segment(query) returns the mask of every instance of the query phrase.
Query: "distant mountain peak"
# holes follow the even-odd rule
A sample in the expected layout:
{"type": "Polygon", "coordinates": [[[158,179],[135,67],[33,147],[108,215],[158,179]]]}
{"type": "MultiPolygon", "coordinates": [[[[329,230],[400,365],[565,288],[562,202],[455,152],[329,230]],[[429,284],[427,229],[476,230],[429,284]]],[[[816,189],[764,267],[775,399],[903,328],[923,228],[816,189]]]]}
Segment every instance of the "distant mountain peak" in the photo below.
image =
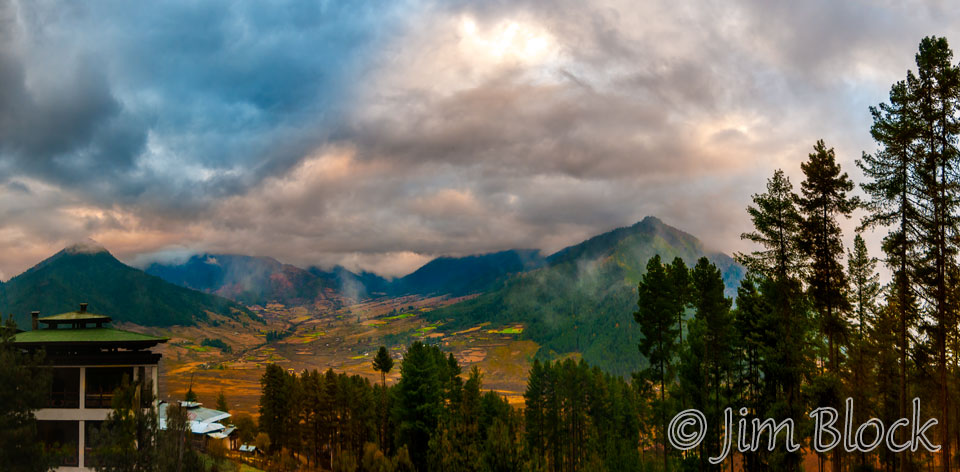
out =
{"type": "Polygon", "coordinates": [[[145,326],[195,325],[198,321],[209,320],[210,313],[238,320],[242,316],[259,321],[248,309],[224,298],[174,285],[123,263],[115,258],[100,244],[92,240],[85,240],[67,247],[5,283],[0,291],[0,311],[13,314],[19,323],[29,323],[28,314],[34,310],[49,313],[65,312],[75,307],[77,303],[88,302],[96,306],[99,313],[110,316],[117,322],[130,322],[145,326]]]}
{"type": "Polygon", "coordinates": [[[93,239],[87,238],[67,246],[63,251],[68,254],[90,254],[109,253],[109,251],[102,245],[93,239]]]}
{"type": "Polygon", "coordinates": [[[546,257],[547,261],[552,264],[567,262],[579,259],[590,260],[606,257],[616,251],[617,247],[621,242],[640,235],[658,236],[670,244],[694,246],[698,251],[703,252],[702,245],[697,238],[685,232],[667,224],[657,217],[653,216],[646,216],[640,221],[630,226],[619,227],[601,234],[592,237],[582,242],[562,249],[546,257]]]}

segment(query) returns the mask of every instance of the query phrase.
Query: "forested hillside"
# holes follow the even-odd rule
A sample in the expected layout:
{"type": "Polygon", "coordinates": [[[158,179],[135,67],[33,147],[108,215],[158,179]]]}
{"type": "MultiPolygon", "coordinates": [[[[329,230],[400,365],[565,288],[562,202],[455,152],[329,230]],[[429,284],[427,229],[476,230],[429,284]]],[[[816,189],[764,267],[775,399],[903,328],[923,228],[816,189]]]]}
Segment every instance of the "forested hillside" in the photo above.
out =
{"type": "Polygon", "coordinates": [[[147,326],[191,325],[208,318],[213,313],[235,318],[252,316],[247,309],[227,299],[177,286],[122,263],[103,248],[90,243],[68,247],[0,286],[0,312],[13,315],[19,326],[30,326],[30,311],[41,311],[42,315],[50,315],[75,310],[79,302],[89,303],[91,311],[110,316],[117,322],[125,321],[147,326]]]}
{"type": "Polygon", "coordinates": [[[394,295],[413,294],[429,295],[433,294],[458,296],[482,292],[488,289],[498,280],[508,275],[529,270],[543,266],[546,262],[537,250],[508,250],[494,253],[459,257],[440,257],[429,262],[417,270],[395,281],[390,288],[390,293],[394,295]]]}
{"type": "Polygon", "coordinates": [[[655,217],[648,217],[636,224],[600,235],[549,256],[546,267],[512,276],[490,291],[476,298],[427,314],[433,319],[447,321],[446,329],[455,329],[487,321],[500,324],[521,323],[525,325],[524,335],[542,345],[538,356],[545,359],[568,353],[581,353],[585,360],[609,372],[625,375],[638,369],[643,361],[637,356],[637,345],[640,340],[639,330],[632,321],[632,314],[637,308],[637,284],[648,260],[656,254],[668,261],[678,257],[690,266],[704,254],[721,269],[728,294],[734,294],[745,270],[727,255],[707,252],[698,240],[690,235],[667,225],[655,217]]]}

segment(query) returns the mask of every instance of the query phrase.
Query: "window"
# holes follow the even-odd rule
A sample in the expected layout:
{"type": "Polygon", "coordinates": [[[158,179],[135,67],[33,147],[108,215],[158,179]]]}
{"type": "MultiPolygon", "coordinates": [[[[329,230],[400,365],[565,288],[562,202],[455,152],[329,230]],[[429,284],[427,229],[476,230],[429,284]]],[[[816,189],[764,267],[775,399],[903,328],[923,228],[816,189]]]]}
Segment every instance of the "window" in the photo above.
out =
{"type": "Polygon", "coordinates": [[[133,369],[130,367],[111,367],[103,368],[100,367],[96,368],[86,368],[86,375],[85,408],[111,408],[114,391],[121,386],[124,378],[132,382],[133,369]]]}
{"type": "Polygon", "coordinates": [[[79,408],[80,390],[80,368],[53,368],[51,395],[50,396],[48,406],[50,408],[79,408]]]}

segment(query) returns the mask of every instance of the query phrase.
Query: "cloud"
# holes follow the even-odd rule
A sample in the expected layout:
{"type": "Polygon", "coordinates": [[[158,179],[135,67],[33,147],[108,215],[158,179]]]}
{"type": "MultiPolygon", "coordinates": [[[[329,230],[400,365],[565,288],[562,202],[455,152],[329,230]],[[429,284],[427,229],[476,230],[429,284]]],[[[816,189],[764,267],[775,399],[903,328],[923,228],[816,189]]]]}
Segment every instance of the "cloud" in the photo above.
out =
{"type": "Polygon", "coordinates": [[[101,204],[141,204],[179,210],[202,206],[220,197],[241,192],[264,176],[285,171],[325,139],[331,118],[347,99],[346,83],[381,35],[388,35],[393,2],[361,2],[317,4],[292,3],[267,5],[254,2],[173,2],[163,5],[137,5],[126,2],[76,4],[4,2],[2,9],[5,41],[0,56],[3,89],[0,93],[0,153],[8,172],[25,174],[82,192],[101,204]]]}
{"type": "Polygon", "coordinates": [[[748,248],[738,237],[749,223],[743,208],[775,168],[783,168],[799,183],[799,166],[818,137],[837,148],[843,168],[859,179],[852,159],[873,148],[866,107],[883,100],[891,83],[903,77],[922,35],[956,32],[958,13],[942,2],[732,2],[522,1],[280,2],[50,3],[0,0],[0,240],[2,273],[14,274],[69,242],[90,236],[134,263],[204,251],[267,255],[302,265],[338,263],[400,275],[433,256],[529,247],[550,251],[651,214],[702,238],[709,246],[731,252],[748,248]]]}

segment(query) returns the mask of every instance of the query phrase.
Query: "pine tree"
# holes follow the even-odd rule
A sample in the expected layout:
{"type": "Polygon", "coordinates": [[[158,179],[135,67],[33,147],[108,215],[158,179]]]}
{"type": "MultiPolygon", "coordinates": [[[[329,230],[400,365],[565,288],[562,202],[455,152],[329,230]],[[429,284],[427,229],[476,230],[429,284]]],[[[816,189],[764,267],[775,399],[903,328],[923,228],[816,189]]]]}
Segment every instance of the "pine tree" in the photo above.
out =
{"type": "Polygon", "coordinates": [[[443,360],[442,352],[438,357],[439,349],[428,347],[418,340],[412,344],[405,354],[400,366],[401,378],[396,387],[397,395],[393,413],[396,422],[399,445],[408,447],[410,456],[418,470],[424,470],[428,456],[429,442],[437,426],[444,393],[441,371],[446,369],[437,360],[443,360]]]}
{"type": "MultiPolygon", "coordinates": [[[[764,333],[760,356],[763,381],[762,404],[768,417],[779,419],[792,418],[797,425],[804,421],[801,387],[810,370],[809,357],[810,327],[807,301],[798,277],[801,272],[803,259],[798,243],[802,220],[796,206],[797,197],[793,194],[791,182],[780,169],[767,182],[767,193],[753,195],[753,203],[747,210],[753,222],[754,231],[745,233],[740,237],[759,243],[761,248],[749,254],[737,253],[737,260],[758,276],[764,309],[760,313],[759,325],[764,333]]],[[[794,469],[800,465],[800,454],[778,450],[770,455],[771,465],[779,469],[794,469]]]]}
{"type": "Polygon", "coordinates": [[[381,448],[384,448],[385,440],[386,418],[387,420],[386,409],[386,402],[387,404],[385,377],[392,369],[394,361],[385,346],[381,346],[378,351],[373,361],[373,369],[381,373],[381,401],[378,410],[380,418],[380,424],[378,428],[378,443],[381,448]]]}
{"type": "Polygon", "coordinates": [[[191,439],[192,433],[189,424],[188,409],[175,402],[167,406],[166,415],[166,430],[160,431],[157,442],[155,470],[159,472],[205,472],[206,467],[199,455],[192,447],[193,443],[191,439]]]}
{"type": "Polygon", "coordinates": [[[753,221],[754,231],[743,233],[740,237],[761,245],[763,249],[748,254],[738,253],[736,259],[750,270],[766,277],[783,280],[797,276],[801,265],[801,257],[798,250],[798,235],[802,219],[796,207],[792,185],[782,170],[777,170],[766,185],[767,193],[752,195],[753,205],[747,207],[747,211],[753,221]]]}
{"type": "Polygon", "coordinates": [[[225,412],[229,412],[229,407],[223,390],[220,390],[217,397],[216,402],[216,409],[225,412]]]}
{"type": "Polygon", "coordinates": [[[525,430],[527,447],[532,456],[533,470],[539,470],[543,465],[542,460],[545,456],[546,440],[545,410],[546,404],[544,378],[544,368],[539,359],[535,359],[532,367],[528,375],[527,386],[524,396],[525,404],[524,413],[526,426],[525,430]]]}
{"type": "Polygon", "coordinates": [[[373,361],[373,366],[374,370],[381,373],[382,384],[385,388],[385,377],[392,369],[394,362],[387,349],[385,346],[381,346],[378,351],[373,361]]]}
{"type": "Polygon", "coordinates": [[[128,376],[124,375],[121,386],[114,392],[111,411],[99,429],[93,436],[91,460],[98,472],[128,471],[133,472],[151,472],[156,470],[157,462],[163,458],[157,456],[158,424],[157,413],[153,406],[152,388],[139,382],[131,382],[128,376]],[[142,408],[143,404],[148,404],[150,408],[142,408]]]}
{"type": "MultiPolygon", "coordinates": [[[[732,362],[733,320],[730,311],[732,301],[724,296],[725,288],[720,270],[706,258],[701,257],[691,272],[692,291],[691,298],[695,312],[691,327],[689,341],[691,345],[695,345],[702,355],[698,357],[702,391],[697,396],[700,410],[708,413],[709,424],[722,425],[722,391],[724,380],[732,362]]],[[[701,464],[706,468],[706,457],[719,455],[721,432],[719,427],[714,429],[717,435],[712,437],[701,454],[701,464]]]]}
{"type": "Polygon", "coordinates": [[[679,257],[675,257],[670,265],[665,266],[666,274],[674,308],[676,310],[677,330],[679,337],[679,343],[683,345],[683,334],[684,330],[683,317],[690,302],[691,295],[691,283],[689,270],[683,260],[679,257]]]}
{"type": "Polygon", "coordinates": [[[51,381],[50,370],[41,368],[43,360],[42,354],[27,354],[16,348],[13,343],[13,337],[16,333],[16,326],[11,317],[6,320],[6,325],[0,325],[0,470],[31,472],[46,471],[52,459],[45,453],[43,445],[38,437],[36,420],[34,412],[47,404],[51,381]]]}
{"type": "MultiPolygon", "coordinates": [[[[740,394],[736,405],[745,408],[755,416],[766,409],[764,393],[765,390],[762,373],[764,365],[762,356],[769,341],[769,334],[763,323],[768,318],[765,314],[772,311],[760,290],[761,278],[753,272],[748,272],[737,289],[736,308],[734,312],[734,327],[738,377],[736,381],[736,391],[740,394]]],[[[745,452],[743,458],[744,470],[751,471],[759,470],[762,451],[745,452]]]]}
{"type": "MultiPolygon", "coordinates": [[[[919,158],[914,142],[919,126],[906,80],[892,85],[889,95],[890,102],[869,108],[873,119],[871,134],[881,148],[873,155],[865,153],[857,163],[869,181],[860,185],[870,198],[865,205],[870,212],[862,219],[861,228],[886,227],[891,228],[883,240],[882,250],[886,256],[886,263],[893,273],[887,300],[887,321],[894,328],[898,362],[897,375],[898,383],[897,410],[899,417],[907,417],[908,393],[907,370],[911,339],[909,334],[919,318],[918,302],[915,287],[914,263],[919,235],[918,221],[920,204],[917,200],[919,182],[916,177],[919,158]]],[[[898,463],[901,471],[906,470],[906,462],[899,454],[890,458],[898,463]]],[[[905,433],[901,432],[898,440],[903,442],[905,433]]]]}
{"type": "Polygon", "coordinates": [[[269,364],[261,378],[261,395],[259,403],[259,429],[269,435],[273,452],[287,446],[285,441],[287,434],[285,430],[289,423],[291,395],[289,384],[286,378],[287,374],[279,365],[269,364]]]}
{"type": "Polygon", "coordinates": [[[797,200],[802,220],[798,247],[809,260],[809,268],[805,273],[813,306],[819,315],[820,329],[828,344],[828,358],[831,371],[838,372],[840,367],[840,343],[847,335],[848,326],[843,315],[849,308],[846,292],[847,281],[841,261],[843,256],[842,232],[837,221],[838,216],[849,217],[858,204],[858,200],[848,196],[854,185],[846,173],[842,173],[832,148],[828,149],[821,139],[816,143],[808,161],[800,164],[805,177],[801,185],[801,194],[797,200]]]}
{"type": "MultiPolygon", "coordinates": [[[[900,317],[901,311],[896,305],[898,298],[888,291],[886,298],[886,304],[878,307],[876,315],[876,327],[869,332],[869,338],[876,350],[875,359],[875,371],[874,376],[875,392],[874,399],[877,417],[885,424],[890,424],[902,417],[900,405],[901,387],[899,380],[900,365],[899,350],[898,346],[900,317]]],[[[898,463],[902,468],[906,462],[901,458],[902,454],[894,453],[887,448],[879,448],[879,460],[888,472],[892,472],[897,469],[898,463]]],[[[892,283],[888,290],[893,290],[895,286],[892,283]]]]}
{"type": "MultiPolygon", "coordinates": [[[[796,199],[801,218],[798,247],[808,261],[804,273],[812,305],[817,314],[821,339],[826,341],[827,366],[833,380],[820,383],[824,387],[831,386],[822,392],[822,406],[840,407],[842,394],[840,390],[841,345],[848,337],[848,324],[844,314],[850,309],[846,293],[847,281],[841,260],[844,252],[841,229],[837,221],[838,216],[849,217],[859,201],[847,195],[855,186],[837,163],[834,150],[826,148],[824,141],[820,140],[814,145],[814,152],[809,155],[809,160],[800,165],[805,177],[801,185],[801,195],[796,199]]],[[[832,466],[834,471],[842,470],[842,456],[840,447],[832,450],[832,466]]]]}
{"type": "Polygon", "coordinates": [[[659,403],[655,406],[659,413],[663,452],[663,466],[666,471],[668,467],[666,428],[667,424],[667,409],[666,398],[667,380],[673,378],[672,361],[676,353],[678,328],[675,322],[678,310],[676,298],[665,268],[661,261],[660,256],[656,255],[647,262],[646,271],[638,285],[638,311],[633,314],[644,337],[639,346],[640,353],[648,360],[648,367],[643,371],[646,378],[659,385],[659,403]]]}
{"type": "Polygon", "coordinates": [[[923,203],[918,224],[920,231],[919,243],[922,249],[916,274],[925,303],[928,323],[923,327],[933,341],[933,351],[936,356],[942,424],[942,464],[944,472],[949,470],[951,461],[951,424],[947,350],[948,341],[955,333],[954,307],[951,303],[949,282],[950,274],[956,271],[957,238],[960,233],[960,224],[958,192],[959,186],[957,140],[960,135],[960,69],[951,63],[953,54],[945,38],[927,37],[922,40],[916,57],[917,75],[908,74],[907,83],[916,112],[918,136],[920,195],[923,203]]]}
{"type": "MultiPolygon", "coordinates": [[[[855,236],[853,251],[849,253],[847,274],[850,282],[849,292],[853,315],[853,331],[850,360],[853,377],[850,387],[856,408],[855,412],[857,424],[862,424],[868,417],[868,412],[876,410],[875,401],[874,366],[878,351],[871,340],[871,333],[876,332],[876,304],[880,291],[879,276],[876,272],[877,260],[869,256],[863,237],[859,233],[855,236]]],[[[862,469],[867,463],[866,454],[861,452],[858,460],[862,469]]]]}

